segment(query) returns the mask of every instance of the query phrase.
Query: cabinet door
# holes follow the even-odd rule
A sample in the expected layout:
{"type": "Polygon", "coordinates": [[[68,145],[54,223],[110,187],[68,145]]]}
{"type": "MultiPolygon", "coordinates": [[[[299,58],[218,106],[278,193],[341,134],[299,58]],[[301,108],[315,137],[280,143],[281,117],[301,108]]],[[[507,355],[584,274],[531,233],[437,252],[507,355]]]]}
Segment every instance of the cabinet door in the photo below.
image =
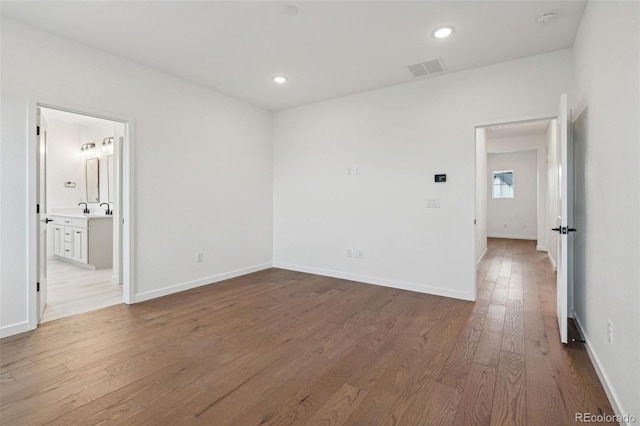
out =
{"type": "Polygon", "coordinates": [[[53,248],[53,255],[64,256],[63,245],[64,237],[63,239],[64,231],[64,226],[52,225],[53,248]]]}
{"type": "Polygon", "coordinates": [[[83,228],[74,228],[73,233],[73,259],[79,262],[84,263],[88,263],[88,243],[87,245],[88,230],[83,228]]]}

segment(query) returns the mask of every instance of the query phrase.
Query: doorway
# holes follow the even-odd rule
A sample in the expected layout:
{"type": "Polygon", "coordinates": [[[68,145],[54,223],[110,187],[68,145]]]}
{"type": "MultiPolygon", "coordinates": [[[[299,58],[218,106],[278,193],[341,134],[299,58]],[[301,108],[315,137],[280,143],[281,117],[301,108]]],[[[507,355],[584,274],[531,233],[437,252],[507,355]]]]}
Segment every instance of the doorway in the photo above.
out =
{"type": "MultiPolygon", "coordinates": [[[[538,230],[538,250],[546,251],[556,273],[556,309],[560,340],[564,343],[568,343],[568,323],[572,313],[573,301],[573,277],[572,240],[569,235],[577,230],[572,227],[572,169],[571,136],[569,131],[570,113],[567,94],[562,94],[559,99],[558,114],[554,116],[540,117],[479,126],[476,129],[476,217],[486,222],[486,195],[481,190],[488,174],[487,165],[487,130],[516,129],[529,124],[535,125],[535,121],[548,121],[546,135],[546,157],[546,165],[538,169],[538,195],[540,200],[540,192],[546,188],[548,194],[545,203],[538,203],[538,221],[543,224],[538,230]],[[541,185],[540,180],[547,175],[547,185],[541,185]],[[540,245],[546,242],[546,247],[540,245]]],[[[476,242],[476,292],[478,287],[478,264],[486,252],[487,242],[486,225],[483,231],[481,226],[476,226],[475,234],[476,242]]],[[[514,177],[507,171],[498,171],[498,177],[494,171],[492,185],[505,186],[512,185],[514,177]]],[[[509,189],[499,193],[513,194],[514,188],[509,189]]],[[[540,157],[542,143],[537,151],[540,157]]]]}
{"type": "Polygon", "coordinates": [[[550,192],[548,176],[549,163],[548,152],[549,140],[555,133],[554,120],[550,118],[543,118],[485,125],[476,128],[476,259],[478,263],[487,249],[487,238],[534,240],[538,251],[548,252],[550,243],[547,229],[550,192]]]}
{"type": "Polygon", "coordinates": [[[29,137],[30,144],[29,199],[34,201],[36,214],[30,214],[29,261],[30,265],[29,308],[29,329],[35,329],[37,324],[119,303],[133,303],[131,279],[132,271],[130,258],[132,242],[131,236],[132,220],[126,220],[132,216],[132,119],[73,107],[34,102],[31,106],[30,122],[35,130],[29,137]]]}
{"type": "Polygon", "coordinates": [[[116,200],[120,179],[116,171],[120,149],[115,149],[115,145],[119,145],[124,133],[124,124],[95,117],[40,107],[40,136],[44,138],[45,147],[41,154],[41,191],[44,187],[44,201],[40,205],[48,221],[45,253],[46,261],[42,266],[45,279],[40,279],[40,323],[121,303],[123,299],[122,277],[120,264],[121,240],[114,224],[113,212],[120,208],[116,200]]]}

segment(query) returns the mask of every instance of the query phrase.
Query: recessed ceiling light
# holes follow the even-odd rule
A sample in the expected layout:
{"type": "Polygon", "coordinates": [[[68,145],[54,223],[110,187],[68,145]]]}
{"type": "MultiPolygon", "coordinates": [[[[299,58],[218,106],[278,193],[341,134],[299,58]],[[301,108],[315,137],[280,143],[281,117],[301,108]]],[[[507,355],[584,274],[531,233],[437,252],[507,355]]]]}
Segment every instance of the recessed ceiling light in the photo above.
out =
{"type": "Polygon", "coordinates": [[[298,7],[292,4],[285,4],[282,9],[282,13],[287,16],[293,17],[297,15],[299,11],[298,7]]]}
{"type": "Polygon", "coordinates": [[[277,83],[278,84],[284,84],[288,79],[286,77],[282,76],[277,76],[273,78],[273,81],[277,83]]]}
{"type": "Polygon", "coordinates": [[[440,39],[445,38],[449,36],[453,33],[453,27],[449,26],[443,26],[445,27],[440,27],[434,30],[433,32],[433,36],[440,39]]]}

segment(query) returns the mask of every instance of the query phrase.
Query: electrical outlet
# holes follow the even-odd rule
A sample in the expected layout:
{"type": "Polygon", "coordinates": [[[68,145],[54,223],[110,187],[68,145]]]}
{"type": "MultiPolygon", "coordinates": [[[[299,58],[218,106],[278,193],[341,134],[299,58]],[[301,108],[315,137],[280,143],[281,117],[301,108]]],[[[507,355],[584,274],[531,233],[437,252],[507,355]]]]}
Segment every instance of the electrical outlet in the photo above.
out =
{"type": "Polygon", "coordinates": [[[346,172],[347,175],[352,175],[353,173],[352,171],[352,167],[348,166],[350,167],[347,167],[346,172]]]}
{"type": "Polygon", "coordinates": [[[203,262],[203,252],[197,252],[196,255],[196,262],[199,263],[203,262]]]}
{"type": "Polygon", "coordinates": [[[612,324],[611,320],[608,320],[607,327],[607,340],[609,344],[612,344],[613,342],[613,335],[612,324]]]}
{"type": "Polygon", "coordinates": [[[440,208],[441,206],[441,199],[439,198],[428,198],[426,202],[426,207],[429,208],[440,208]]]}
{"type": "Polygon", "coordinates": [[[357,166],[352,166],[353,174],[356,175],[360,175],[360,167],[356,165],[357,166]]]}
{"type": "Polygon", "coordinates": [[[354,252],[354,257],[358,259],[363,259],[363,250],[359,249],[355,249],[354,252]]]}
{"type": "Polygon", "coordinates": [[[353,250],[350,248],[346,250],[346,257],[348,258],[352,258],[353,256],[353,250]]]}

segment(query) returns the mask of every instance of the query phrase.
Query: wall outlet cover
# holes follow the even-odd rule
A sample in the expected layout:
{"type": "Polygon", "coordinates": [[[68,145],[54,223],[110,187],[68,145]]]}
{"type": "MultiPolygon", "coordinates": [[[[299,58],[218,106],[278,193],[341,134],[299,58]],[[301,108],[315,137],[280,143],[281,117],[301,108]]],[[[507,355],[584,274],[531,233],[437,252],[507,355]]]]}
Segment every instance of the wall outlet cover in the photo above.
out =
{"type": "Polygon", "coordinates": [[[426,203],[426,207],[429,208],[441,208],[441,199],[439,198],[428,198],[426,203]]]}

